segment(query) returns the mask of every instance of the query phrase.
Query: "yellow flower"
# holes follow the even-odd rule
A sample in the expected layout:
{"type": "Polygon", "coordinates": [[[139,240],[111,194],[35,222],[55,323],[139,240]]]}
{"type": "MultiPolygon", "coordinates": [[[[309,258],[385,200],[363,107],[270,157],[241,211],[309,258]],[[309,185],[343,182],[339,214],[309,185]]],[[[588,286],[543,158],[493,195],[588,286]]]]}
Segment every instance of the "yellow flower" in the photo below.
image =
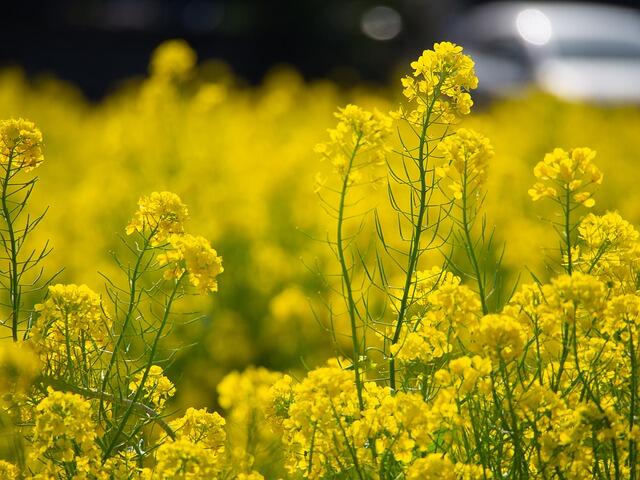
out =
{"type": "Polygon", "coordinates": [[[195,65],[197,57],[195,51],[190,47],[186,41],[179,39],[169,40],[164,42],[155,49],[152,55],[150,65],[150,69],[153,76],[164,78],[181,80],[189,76],[195,65]]]}
{"type": "Polygon", "coordinates": [[[60,462],[71,462],[80,455],[90,452],[95,448],[96,428],[91,416],[91,406],[89,402],[76,394],[59,392],[49,388],[47,395],[36,407],[35,425],[32,443],[34,448],[32,455],[36,458],[45,458],[60,462]]]}
{"type": "Polygon", "coordinates": [[[238,474],[235,480],[264,480],[264,478],[260,473],[253,471],[249,473],[242,473],[238,474]]]}
{"type": "Polygon", "coordinates": [[[11,463],[4,460],[0,460],[0,478],[7,479],[15,479],[19,478],[19,470],[16,466],[11,463]]]}
{"type": "Polygon", "coordinates": [[[563,316],[568,320],[574,317],[575,311],[578,306],[586,310],[589,317],[602,312],[606,299],[606,289],[605,284],[593,276],[575,271],[572,275],[562,275],[552,279],[551,284],[543,286],[543,292],[547,303],[542,308],[547,308],[556,309],[555,314],[557,318],[559,312],[563,312],[563,316]]]}
{"type": "Polygon", "coordinates": [[[159,265],[172,265],[165,273],[165,279],[179,278],[186,272],[188,276],[190,283],[202,293],[218,292],[217,276],[223,272],[222,257],[218,256],[216,250],[212,248],[208,240],[203,237],[185,234],[183,235],[172,235],[169,239],[171,248],[158,256],[159,265]]]}
{"type": "Polygon", "coordinates": [[[597,153],[587,147],[577,148],[566,151],[561,148],[555,148],[551,153],[547,153],[543,160],[534,167],[534,176],[542,181],[536,183],[528,192],[533,201],[546,197],[563,200],[563,195],[568,195],[571,201],[589,208],[594,206],[595,202],[592,196],[594,186],[601,184],[603,176],[601,170],[592,162],[597,153]]]}
{"type": "Polygon", "coordinates": [[[410,466],[407,472],[407,480],[456,480],[460,479],[469,480],[479,480],[485,478],[482,466],[459,464],[454,464],[446,454],[442,454],[430,453],[423,458],[419,459],[410,466]]]}
{"type": "Polygon", "coordinates": [[[451,351],[452,347],[449,343],[446,334],[431,326],[423,322],[420,326],[417,331],[409,332],[402,341],[391,346],[391,353],[400,361],[418,361],[427,363],[441,357],[451,351]]]}
{"type": "Polygon", "coordinates": [[[201,444],[219,455],[224,454],[226,438],[225,425],[225,420],[216,412],[210,413],[203,409],[197,409],[189,407],[184,416],[169,423],[176,434],[176,438],[185,438],[196,444],[201,444]]]}
{"type": "Polygon", "coordinates": [[[580,238],[593,250],[599,250],[603,248],[620,247],[628,249],[637,241],[640,235],[636,229],[627,221],[622,218],[617,212],[607,212],[605,215],[597,216],[593,214],[589,214],[582,220],[578,229],[580,238]]]}
{"type": "Polygon", "coordinates": [[[240,417],[247,419],[250,415],[252,410],[263,410],[268,404],[272,398],[270,390],[272,386],[275,386],[279,380],[283,378],[283,374],[276,372],[272,372],[264,368],[255,368],[251,367],[242,372],[231,372],[219,383],[217,389],[219,396],[219,404],[226,410],[232,411],[240,417]]]}
{"type": "Polygon", "coordinates": [[[71,284],[67,285],[58,284],[48,287],[49,295],[43,303],[35,305],[35,310],[39,316],[31,332],[32,343],[48,369],[57,368],[64,369],[69,361],[81,365],[89,361],[95,361],[95,357],[101,355],[104,348],[110,340],[109,333],[111,321],[104,313],[101,297],[87,286],[71,284]],[[70,353],[73,358],[66,358],[70,353]]]}
{"type": "Polygon", "coordinates": [[[490,359],[482,357],[476,355],[472,358],[466,356],[455,359],[450,362],[449,366],[451,373],[460,379],[458,383],[460,393],[464,395],[472,390],[476,385],[479,379],[490,374],[492,370],[492,365],[490,359]]]}
{"type": "Polygon", "coordinates": [[[5,120],[0,122],[0,164],[6,167],[11,160],[11,170],[23,169],[29,171],[38,166],[44,159],[42,151],[42,135],[39,129],[31,121],[20,118],[16,119],[5,120]]]}
{"type": "Polygon", "coordinates": [[[266,417],[270,422],[280,428],[283,422],[289,415],[289,408],[293,399],[293,380],[291,376],[284,374],[281,378],[274,382],[269,391],[269,398],[266,403],[265,412],[266,417]]]}
{"type": "Polygon", "coordinates": [[[188,213],[187,208],[182,202],[178,195],[166,191],[161,192],[154,192],[147,196],[141,197],[138,202],[138,209],[135,213],[133,218],[126,227],[126,234],[129,235],[135,232],[139,232],[146,235],[150,235],[149,239],[152,245],[157,245],[165,241],[173,234],[182,234],[184,231],[184,223],[188,218],[188,213]]]}
{"type": "Polygon", "coordinates": [[[218,455],[212,455],[210,450],[201,444],[195,443],[186,438],[181,438],[174,441],[167,441],[158,448],[156,454],[156,464],[151,476],[151,480],[209,480],[218,477],[224,466],[224,461],[218,455]]]}
{"type": "Polygon", "coordinates": [[[578,228],[578,235],[581,242],[575,251],[576,264],[584,273],[590,273],[608,284],[618,292],[625,291],[632,292],[636,290],[636,273],[640,268],[640,234],[629,222],[625,220],[616,212],[609,212],[601,216],[589,214],[582,220],[578,228]]]}
{"type": "MultiPolygon", "coordinates": [[[[219,396],[218,403],[226,410],[227,431],[230,445],[237,445],[230,452],[234,464],[248,467],[257,460],[250,452],[269,451],[279,443],[278,437],[266,423],[266,418],[272,416],[274,406],[271,402],[275,399],[271,387],[276,385],[283,377],[282,373],[270,371],[264,368],[249,367],[244,372],[231,372],[218,384],[217,389],[219,396]],[[247,448],[238,448],[242,445],[247,448]]],[[[269,461],[267,457],[263,460],[269,461]]]]}
{"type": "Polygon", "coordinates": [[[494,155],[492,146],[487,138],[472,130],[461,128],[454,134],[449,136],[438,144],[438,150],[442,158],[443,165],[436,169],[436,174],[442,178],[448,178],[451,182],[449,187],[453,192],[454,198],[461,199],[465,190],[469,201],[472,195],[479,195],[478,190],[482,188],[486,180],[488,163],[494,155]]]}
{"type": "Polygon", "coordinates": [[[483,317],[476,332],[477,338],[477,345],[481,346],[486,353],[492,358],[508,362],[517,358],[523,353],[527,338],[524,330],[520,323],[511,316],[500,314],[490,314],[483,317]]]}
{"type": "Polygon", "coordinates": [[[340,109],[334,114],[338,121],[336,127],[328,130],[330,141],[316,145],[314,151],[324,159],[329,160],[337,173],[343,178],[348,175],[350,183],[357,183],[361,173],[355,169],[360,169],[369,163],[380,163],[384,158],[386,152],[385,143],[391,132],[392,119],[376,110],[369,112],[356,105],[350,104],[340,109]],[[368,154],[365,161],[362,160],[364,154],[368,154]]]}
{"type": "MultiPolygon", "coordinates": [[[[162,368],[157,365],[152,365],[145,381],[140,398],[146,398],[151,404],[159,409],[163,408],[167,400],[175,394],[175,388],[172,382],[165,376],[162,368]]],[[[145,370],[142,370],[135,375],[133,380],[129,383],[129,390],[135,393],[141,386],[145,370]]]]}
{"type": "Polygon", "coordinates": [[[35,310],[40,314],[35,331],[50,332],[53,326],[69,332],[74,336],[79,336],[82,331],[89,337],[102,342],[106,334],[102,325],[103,311],[101,297],[87,286],[71,284],[66,285],[58,284],[48,287],[49,295],[44,303],[35,305],[35,310]]]}
{"type": "Polygon", "coordinates": [[[310,471],[310,476],[318,478],[333,470],[338,471],[340,463],[351,465],[349,458],[341,458],[348,452],[343,434],[338,436],[341,428],[347,428],[349,418],[357,417],[359,412],[354,373],[341,368],[336,360],[331,360],[328,366],[311,370],[305,379],[293,387],[293,399],[288,410],[289,417],[283,421],[283,440],[286,447],[286,467],[292,473],[310,471]],[[312,444],[318,460],[310,465],[304,454],[311,450],[312,444]]]}
{"type": "Polygon", "coordinates": [[[478,81],[474,71],[474,64],[470,57],[462,53],[462,47],[448,42],[435,43],[432,50],[425,50],[417,60],[410,64],[413,71],[413,76],[407,76],[402,79],[403,93],[410,103],[414,104],[410,112],[405,112],[402,108],[398,115],[413,124],[422,125],[425,115],[430,115],[432,121],[451,123],[458,117],[468,114],[473,103],[468,90],[477,88],[478,81]]]}

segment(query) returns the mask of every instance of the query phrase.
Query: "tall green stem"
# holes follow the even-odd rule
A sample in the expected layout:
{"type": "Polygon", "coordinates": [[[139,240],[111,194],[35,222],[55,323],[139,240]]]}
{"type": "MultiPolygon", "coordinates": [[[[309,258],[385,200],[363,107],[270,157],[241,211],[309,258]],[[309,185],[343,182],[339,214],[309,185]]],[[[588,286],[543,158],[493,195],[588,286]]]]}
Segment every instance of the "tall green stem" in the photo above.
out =
{"type": "Polygon", "coordinates": [[[572,276],[572,256],[571,233],[570,215],[571,209],[571,203],[570,190],[568,184],[565,188],[565,199],[566,203],[564,206],[564,218],[565,236],[567,259],[567,265],[566,269],[568,274],[572,276]]]}
{"type": "MultiPolygon", "coordinates": [[[[629,350],[631,367],[630,378],[630,399],[629,422],[629,432],[633,431],[635,425],[638,391],[638,373],[636,351],[635,345],[633,339],[633,333],[631,325],[631,322],[628,322],[629,336],[629,350]]],[[[629,439],[629,458],[628,462],[630,469],[630,480],[636,480],[638,467],[637,463],[637,442],[633,439],[629,439]]]]}
{"type": "Polygon", "coordinates": [[[155,358],[160,339],[161,339],[169,318],[172,305],[178,291],[181,281],[185,274],[177,279],[173,288],[168,298],[160,325],[156,333],[142,378],[128,407],[119,423],[118,427],[103,455],[103,461],[106,461],[115,447],[132,413],[138,404],[155,358]]]}
{"type": "MultiPolygon", "coordinates": [[[[413,227],[410,250],[403,291],[391,345],[395,345],[399,341],[407,309],[409,305],[410,294],[414,280],[414,275],[420,255],[420,241],[423,230],[424,219],[427,209],[427,198],[428,188],[426,176],[426,163],[428,155],[425,151],[427,147],[427,130],[430,123],[430,119],[435,100],[439,94],[439,84],[423,120],[419,141],[418,155],[416,163],[418,168],[420,179],[419,204],[418,211],[413,227]]],[[[392,392],[396,392],[396,379],[395,358],[392,352],[390,353],[389,368],[389,378],[390,388],[392,392]]]]}
{"type": "Polygon", "coordinates": [[[8,203],[8,189],[11,176],[11,170],[14,153],[12,149],[8,157],[5,169],[5,175],[3,179],[1,200],[2,214],[5,221],[9,238],[9,260],[10,264],[9,277],[9,290],[11,306],[11,320],[12,337],[14,342],[18,340],[18,335],[21,295],[19,282],[18,259],[18,249],[14,227],[8,203]]]}
{"type": "Polygon", "coordinates": [[[463,232],[465,236],[466,248],[468,256],[473,268],[478,287],[478,292],[480,297],[483,315],[488,315],[488,309],[485,294],[485,286],[481,274],[471,235],[471,226],[468,214],[469,205],[468,204],[468,163],[465,157],[463,180],[462,205],[462,222],[463,232]]]}
{"type": "Polygon", "coordinates": [[[361,135],[359,135],[349,160],[342,184],[339,203],[338,212],[336,247],[342,275],[342,282],[347,295],[347,307],[349,315],[353,348],[353,363],[355,374],[357,392],[360,409],[364,409],[364,404],[362,394],[362,381],[360,371],[360,347],[357,329],[357,307],[355,302],[349,269],[346,261],[344,249],[343,230],[346,197],[349,185],[350,175],[356,155],[360,146],[361,135]]]}
{"type": "MultiPolygon", "coordinates": [[[[133,313],[138,302],[137,299],[138,295],[137,284],[141,274],[140,270],[144,256],[148,250],[155,231],[154,229],[149,236],[145,237],[142,248],[137,256],[133,271],[129,279],[129,297],[127,309],[120,333],[114,346],[109,363],[104,373],[100,391],[106,392],[106,387],[110,377],[111,372],[117,361],[118,352],[125,336],[125,333],[133,317],[133,313]]],[[[99,411],[101,416],[104,411],[104,400],[101,398],[99,411]]]]}

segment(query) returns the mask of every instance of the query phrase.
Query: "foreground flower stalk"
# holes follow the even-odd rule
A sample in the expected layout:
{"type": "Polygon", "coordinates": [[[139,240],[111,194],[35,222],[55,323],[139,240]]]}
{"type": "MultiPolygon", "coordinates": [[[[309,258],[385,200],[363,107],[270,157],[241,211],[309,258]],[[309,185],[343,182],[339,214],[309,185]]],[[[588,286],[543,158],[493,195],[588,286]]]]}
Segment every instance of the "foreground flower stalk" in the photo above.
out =
{"type": "Polygon", "coordinates": [[[47,245],[26,255],[23,251],[29,235],[43,219],[46,212],[32,218],[28,216],[23,220],[26,204],[37,182],[37,178],[24,179],[24,175],[38,167],[44,160],[42,149],[43,138],[41,133],[32,122],[20,118],[0,122],[0,165],[2,169],[0,176],[0,200],[3,225],[1,231],[2,249],[5,255],[3,259],[8,266],[2,273],[9,299],[10,315],[9,324],[13,341],[19,341],[23,291],[37,290],[43,271],[38,272],[38,266],[51,251],[47,245]]]}

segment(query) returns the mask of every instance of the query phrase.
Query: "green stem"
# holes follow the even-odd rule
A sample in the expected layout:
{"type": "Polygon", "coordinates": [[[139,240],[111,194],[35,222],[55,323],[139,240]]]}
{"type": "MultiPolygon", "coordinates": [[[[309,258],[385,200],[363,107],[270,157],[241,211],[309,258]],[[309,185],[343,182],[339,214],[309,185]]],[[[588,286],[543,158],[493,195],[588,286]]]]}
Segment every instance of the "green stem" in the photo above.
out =
{"type": "MultiPolygon", "coordinates": [[[[599,411],[603,416],[606,425],[609,429],[612,427],[611,422],[606,415],[606,413],[599,400],[593,392],[588,380],[585,376],[580,366],[577,343],[576,326],[575,316],[574,315],[573,330],[573,351],[576,370],[578,377],[582,384],[587,395],[593,402],[599,411]]],[[[611,442],[613,459],[615,474],[615,479],[619,480],[621,477],[619,456],[615,438],[611,438],[611,442]]],[[[597,458],[597,453],[594,445],[594,458],[597,458]]]]}
{"type": "Polygon", "coordinates": [[[124,414],[113,437],[103,455],[103,462],[107,460],[115,447],[133,411],[141,396],[150,371],[153,364],[157,349],[161,338],[168,321],[170,314],[171,307],[178,291],[181,281],[184,277],[183,273],[176,281],[167,301],[159,328],[154,339],[144,372],[137,389],[131,402],[124,414]]]}
{"type": "MultiPolygon", "coordinates": [[[[570,328],[569,323],[567,319],[563,319],[562,332],[562,348],[561,357],[559,363],[558,373],[556,379],[555,385],[552,384],[552,389],[554,393],[558,391],[561,382],[561,378],[564,372],[564,367],[570,351],[570,328]]],[[[574,312],[573,316],[574,316],[573,320],[575,323],[575,313],[577,306],[574,301],[573,310],[574,312]]]]}
{"type": "MultiPolygon", "coordinates": [[[[144,237],[144,242],[135,263],[133,271],[129,279],[129,298],[127,310],[123,323],[121,332],[117,339],[113,349],[109,363],[104,374],[100,390],[106,393],[106,387],[110,377],[111,372],[117,361],[117,354],[125,337],[125,333],[133,317],[133,313],[138,302],[136,299],[138,295],[137,286],[137,282],[141,274],[140,269],[143,258],[148,249],[156,230],[154,229],[148,237],[144,237]]],[[[104,412],[104,401],[101,399],[99,410],[101,416],[104,412]]]]}
{"type": "MultiPolygon", "coordinates": [[[[631,364],[630,383],[631,383],[630,390],[629,431],[631,432],[635,425],[635,420],[638,391],[637,379],[638,374],[636,352],[632,332],[631,322],[628,322],[630,359],[631,364]]],[[[629,454],[630,480],[636,480],[637,476],[637,445],[635,439],[629,439],[629,454]]]]}
{"type": "Polygon", "coordinates": [[[463,180],[462,205],[462,224],[467,248],[466,248],[469,259],[472,265],[478,286],[478,292],[480,297],[483,315],[488,315],[488,309],[485,296],[485,287],[481,275],[479,265],[471,237],[471,225],[468,216],[468,163],[465,157],[463,180]]]}
{"type": "Polygon", "coordinates": [[[9,290],[11,305],[11,319],[12,337],[14,342],[18,341],[18,331],[20,308],[20,299],[21,295],[19,281],[18,261],[17,254],[18,256],[16,239],[13,222],[9,209],[7,196],[9,184],[11,177],[11,169],[14,153],[13,149],[8,156],[4,179],[3,179],[1,200],[2,212],[6,224],[9,237],[10,249],[9,255],[10,259],[9,284],[9,290]]]}
{"type": "MultiPolygon", "coordinates": [[[[425,154],[425,148],[427,145],[427,130],[430,123],[430,119],[435,101],[439,94],[440,85],[438,85],[428,109],[423,120],[422,129],[420,135],[417,162],[420,178],[419,205],[418,212],[412,234],[409,258],[402,298],[400,304],[394,333],[392,338],[391,345],[395,345],[399,341],[406,312],[409,305],[409,296],[414,279],[413,278],[420,255],[420,240],[423,229],[424,218],[427,208],[427,195],[428,189],[426,177],[426,166],[427,154],[425,154]]],[[[396,378],[395,359],[394,355],[390,351],[389,368],[389,375],[390,391],[396,392],[396,378]]]]}
{"type": "Polygon", "coordinates": [[[511,423],[510,431],[514,446],[514,451],[515,463],[514,467],[517,473],[516,478],[529,478],[527,464],[524,458],[524,452],[521,443],[522,435],[519,430],[517,417],[515,412],[513,394],[506,370],[506,364],[498,351],[499,362],[501,375],[503,379],[511,423]]]}
{"type": "Polygon", "coordinates": [[[570,192],[568,185],[565,188],[565,195],[566,205],[564,205],[565,237],[567,256],[567,265],[566,269],[568,274],[572,276],[572,268],[571,233],[570,216],[571,208],[570,201],[571,203],[570,192]]]}
{"type": "Polygon", "coordinates": [[[364,403],[362,395],[362,380],[360,374],[360,348],[357,329],[357,308],[353,293],[351,278],[345,256],[343,240],[343,229],[346,197],[349,185],[349,179],[351,170],[357,153],[360,146],[361,134],[359,134],[348,163],[343,179],[339,203],[338,212],[336,248],[341,269],[343,285],[346,291],[347,297],[347,304],[351,329],[351,334],[353,346],[353,363],[355,374],[358,401],[360,409],[364,409],[364,403]]]}

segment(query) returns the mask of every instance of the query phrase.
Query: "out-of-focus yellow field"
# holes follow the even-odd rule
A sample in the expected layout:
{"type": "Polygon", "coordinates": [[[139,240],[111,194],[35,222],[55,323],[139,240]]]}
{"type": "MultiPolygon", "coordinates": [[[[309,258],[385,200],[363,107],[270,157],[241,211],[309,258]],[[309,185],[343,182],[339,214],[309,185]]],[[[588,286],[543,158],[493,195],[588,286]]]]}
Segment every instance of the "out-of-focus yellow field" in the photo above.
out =
{"type": "MultiPolygon", "coordinates": [[[[54,250],[46,262],[50,273],[63,266],[60,282],[86,283],[99,292],[103,280],[99,273],[112,274],[115,266],[109,253],[120,248],[118,236],[132,214],[139,195],[168,189],[179,194],[191,211],[191,221],[225,259],[220,292],[206,304],[190,305],[208,312],[202,320],[174,330],[167,345],[194,344],[182,350],[167,375],[180,383],[177,402],[197,407],[216,403],[215,387],[226,372],[258,364],[279,370],[302,370],[333,355],[330,336],[321,325],[327,320],[323,303],[330,295],[318,272],[324,270],[331,255],[323,241],[334,222],[322,209],[314,192],[315,176],[323,167],[312,147],[325,137],[324,131],[334,123],[335,106],[350,102],[387,112],[395,103],[391,91],[364,89],[344,91],[329,82],[304,82],[295,72],[284,69],[272,72],[258,87],[245,86],[217,62],[204,62],[187,77],[169,82],[152,76],[129,82],[95,105],[86,101],[73,87],[52,79],[28,79],[18,69],[0,72],[0,108],[3,118],[24,117],[34,121],[44,133],[46,161],[37,172],[41,180],[30,203],[33,207],[49,205],[49,212],[37,235],[52,242],[54,250]]],[[[490,167],[485,208],[489,225],[495,225],[497,240],[507,239],[504,269],[544,271],[545,256],[557,256],[557,243],[551,227],[538,219],[549,214],[540,203],[533,204],[527,195],[533,166],[556,146],[570,147],[588,145],[596,150],[605,178],[598,202],[600,210],[616,209],[633,224],[640,222],[640,189],[635,188],[640,155],[640,110],[636,107],[603,107],[571,104],[533,93],[524,98],[500,102],[476,111],[464,124],[490,137],[497,153],[490,167]]]]}

